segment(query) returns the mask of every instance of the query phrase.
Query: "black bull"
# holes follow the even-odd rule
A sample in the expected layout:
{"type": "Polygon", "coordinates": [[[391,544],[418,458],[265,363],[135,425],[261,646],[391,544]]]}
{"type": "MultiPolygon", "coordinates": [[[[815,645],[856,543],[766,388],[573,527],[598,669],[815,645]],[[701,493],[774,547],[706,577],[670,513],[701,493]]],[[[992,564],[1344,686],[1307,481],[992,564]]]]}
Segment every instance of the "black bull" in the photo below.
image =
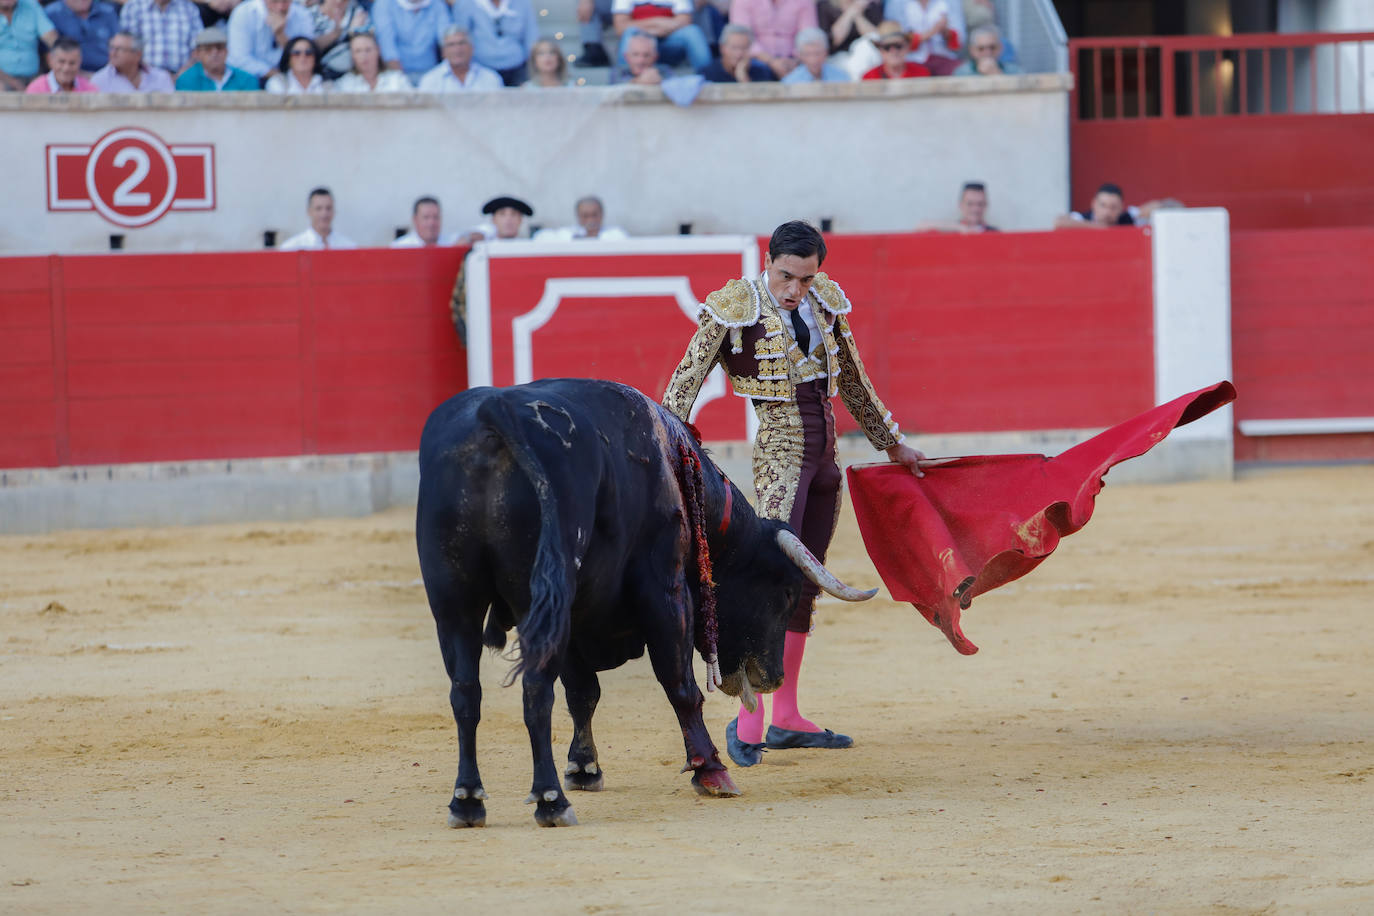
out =
{"type": "Polygon", "coordinates": [[[486,818],[475,746],[481,696],[478,672],[481,647],[502,649],[509,629],[518,627],[520,657],[510,677],[522,677],[524,714],[534,760],[531,794],[539,825],[553,826],[577,823],[556,771],[550,740],[554,679],[561,679],[574,727],[566,772],[568,789],[600,790],[602,777],[590,721],[600,696],[597,674],[647,653],[679,721],[694,786],[703,795],[738,795],[702,720],[703,697],[693,675],[692,652],[709,648],[694,530],[683,494],[684,450],[701,462],[701,505],[717,597],[718,653],[723,690],[753,705],[753,693],[780,686],[785,623],[801,591],[804,575],[839,597],[857,601],[872,595],[840,584],[805,549],[785,524],[758,517],[673,415],[635,389],[601,380],[553,379],[505,389],[479,388],[457,395],[433,411],[422,433],[416,534],[422,574],[451,688],[450,697],[459,739],[459,766],[449,813],[450,826],[482,826],[486,818]]]}

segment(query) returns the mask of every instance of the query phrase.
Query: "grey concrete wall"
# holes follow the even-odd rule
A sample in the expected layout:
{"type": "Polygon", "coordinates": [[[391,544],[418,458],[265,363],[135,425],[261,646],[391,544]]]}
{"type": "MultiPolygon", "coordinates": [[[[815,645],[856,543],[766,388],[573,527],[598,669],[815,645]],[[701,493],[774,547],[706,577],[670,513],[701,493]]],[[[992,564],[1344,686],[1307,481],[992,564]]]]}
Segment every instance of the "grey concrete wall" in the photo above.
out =
{"type": "Polygon", "coordinates": [[[243,250],[261,247],[264,229],[277,229],[280,240],[305,228],[305,193],[321,183],[336,191],[338,230],[363,245],[386,245],[421,193],[440,197],[448,229],[466,228],[480,222],[480,203],[502,192],[522,195],[536,207],[536,223],[568,225],[576,198],[594,192],[606,200],[608,221],[636,235],[676,234],[680,223],[692,223],[695,231],[761,234],[787,218],[831,219],[837,232],[907,231],[924,220],[953,218],[958,186],[970,178],[990,183],[992,222],[1008,229],[1046,228],[1068,202],[1067,73],[814,85],[708,85],[690,108],[674,106],[654,87],[609,87],[480,93],[464,96],[282,97],[259,94],[132,96],[0,96],[0,160],[6,167],[6,193],[0,196],[0,254],[108,251],[110,234],[123,233],[129,251],[243,250]],[[44,154],[48,144],[92,144],[110,130],[143,127],[170,144],[214,144],[218,206],[213,212],[171,211],[147,227],[125,230],[92,212],[48,212],[44,154]]]}

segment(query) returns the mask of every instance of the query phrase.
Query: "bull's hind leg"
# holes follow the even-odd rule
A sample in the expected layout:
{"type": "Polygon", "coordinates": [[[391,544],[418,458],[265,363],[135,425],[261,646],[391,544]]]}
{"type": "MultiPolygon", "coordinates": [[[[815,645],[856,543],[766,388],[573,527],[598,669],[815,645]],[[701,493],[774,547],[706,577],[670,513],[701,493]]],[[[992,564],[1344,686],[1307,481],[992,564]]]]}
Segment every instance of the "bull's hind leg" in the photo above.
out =
{"type": "Polygon", "coordinates": [[[452,828],[485,826],[486,816],[484,800],[487,796],[481,782],[476,753],[476,732],[480,717],[481,690],[479,671],[481,645],[480,614],[436,614],[437,631],[445,664],[450,680],[450,700],[457,729],[459,748],[459,766],[452,797],[449,803],[448,825],[452,828]]]}
{"type": "Polygon", "coordinates": [[[566,790],[600,791],[604,784],[592,732],[591,721],[600,696],[599,682],[595,671],[569,658],[563,668],[560,678],[564,686],[567,704],[574,728],[564,781],[566,790]]]}
{"type": "Polygon", "coordinates": [[[547,670],[527,670],[522,678],[524,719],[529,734],[534,765],[532,789],[525,802],[536,804],[535,820],[541,826],[550,827],[575,825],[577,821],[570,804],[563,792],[553,759],[551,721],[554,693],[553,687],[555,676],[547,670]]]}

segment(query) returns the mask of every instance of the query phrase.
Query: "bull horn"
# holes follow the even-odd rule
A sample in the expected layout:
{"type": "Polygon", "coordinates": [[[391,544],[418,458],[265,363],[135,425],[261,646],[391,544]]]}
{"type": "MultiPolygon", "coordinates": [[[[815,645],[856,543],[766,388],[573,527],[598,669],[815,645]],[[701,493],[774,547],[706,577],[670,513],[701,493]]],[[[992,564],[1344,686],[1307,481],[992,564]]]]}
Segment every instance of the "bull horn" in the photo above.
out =
{"type": "Polygon", "coordinates": [[[777,532],[776,539],[778,544],[783,551],[813,583],[832,596],[848,601],[855,602],[867,600],[877,594],[878,589],[865,590],[844,584],[836,577],[810,552],[796,535],[784,529],[777,532]]]}

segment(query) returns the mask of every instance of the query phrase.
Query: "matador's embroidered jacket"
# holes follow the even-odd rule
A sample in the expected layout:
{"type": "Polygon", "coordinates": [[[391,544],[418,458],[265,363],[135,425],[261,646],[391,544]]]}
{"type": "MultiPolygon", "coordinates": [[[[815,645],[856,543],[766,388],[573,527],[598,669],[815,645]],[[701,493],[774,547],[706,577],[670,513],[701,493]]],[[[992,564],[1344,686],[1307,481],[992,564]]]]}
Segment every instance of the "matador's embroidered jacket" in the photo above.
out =
{"type": "Polygon", "coordinates": [[[788,521],[800,476],[805,443],[801,416],[796,399],[797,384],[828,378],[828,397],[838,393],[874,448],[883,450],[903,440],[897,425],[877,395],[865,371],[846,318],[852,307],[841,288],[823,272],[817,273],[808,297],[820,334],[810,353],[802,353],[767,289],[763,274],[754,280],[733,280],[708,296],[699,313],[699,326],[668,384],[662,403],[685,421],[707,376],[718,361],[724,368],[736,393],[753,400],[759,424],[753,459],[758,510],[767,517],[788,521]]]}

